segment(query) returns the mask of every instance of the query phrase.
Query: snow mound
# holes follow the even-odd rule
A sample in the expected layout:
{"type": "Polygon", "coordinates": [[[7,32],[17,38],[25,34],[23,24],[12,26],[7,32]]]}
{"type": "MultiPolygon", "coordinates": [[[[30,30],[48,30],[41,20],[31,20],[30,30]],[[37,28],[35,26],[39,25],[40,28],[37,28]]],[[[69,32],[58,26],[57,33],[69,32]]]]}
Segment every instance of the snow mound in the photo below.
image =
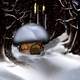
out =
{"type": "Polygon", "coordinates": [[[14,37],[14,42],[18,43],[18,42],[31,41],[36,41],[40,40],[47,41],[48,39],[48,35],[44,28],[36,24],[27,24],[18,29],[14,37]]]}
{"type": "Polygon", "coordinates": [[[78,69],[75,69],[68,71],[63,72],[59,75],[54,77],[56,78],[53,80],[80,80],[80,68],[76,68],[78,69]]]}

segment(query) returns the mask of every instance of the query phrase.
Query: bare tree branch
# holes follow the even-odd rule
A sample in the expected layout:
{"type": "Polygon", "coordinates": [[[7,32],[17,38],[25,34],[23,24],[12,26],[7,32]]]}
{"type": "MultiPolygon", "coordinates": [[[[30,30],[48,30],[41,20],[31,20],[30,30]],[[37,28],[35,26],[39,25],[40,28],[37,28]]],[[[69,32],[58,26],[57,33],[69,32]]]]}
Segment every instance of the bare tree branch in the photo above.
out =
{"type": "Polygon", "coordinates": [[[66,23],[72,21],[76,19],[74,16],[73,18],[67,19],[69,20],[58,19],[55,21],[60,21],[64,23],[65,21],[66,23]]]}
{"type": "Polygon", "coordinates": [[[59,0],[60,3],[62,7],[66,7],[65,6],[62,2],[62,0],[59,0]]]}
{"type": "Polygon", "coordinates": [[[70,26],[76,29],[77,31],[78,29],[79,28],[74,25],[70,24],[70,26]]]}
{"type": "Polygon", "coordinates": [[[5,16],[9,16],[14,18],[16,19],[18,18],[14,15],[7,13],[6,12],[5,16]]]}
{"type": "Polygon", "coordinates": [[[6,30],[10,29],[14,24],[16,21],[17,20],[13,21],[9,26],[6,26],[6,30]]]}

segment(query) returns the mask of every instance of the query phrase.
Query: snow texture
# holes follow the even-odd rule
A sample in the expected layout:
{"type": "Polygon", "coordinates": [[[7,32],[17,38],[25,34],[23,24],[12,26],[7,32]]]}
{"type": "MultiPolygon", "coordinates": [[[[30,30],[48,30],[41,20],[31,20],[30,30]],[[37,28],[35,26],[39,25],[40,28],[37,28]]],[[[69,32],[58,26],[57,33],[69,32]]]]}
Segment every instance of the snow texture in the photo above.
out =
{"type": "MultiPolygon", "coordinates": [[[[63,72],[57,76],[56,76],[54,80],[80,80],[80,68],[76,68],[78,69],[75,69],[68,71],[63,72]]],[[[74,63],[74,65],[75,65],[75,64],[74,63]]]]}
{"type": "Polygon", "coordinates": [[[44,78],[47,78],[45,77],[35,70],[29,66],[25,67],[24,67],[17,65],[13,65],[9,63],[5,62],[0,62],[0,66],[1,64],[0,69],[1,67],[0,72],[0,80],[34,80],[32,79],[39,80],[48,80],[44,78]]]}
{"type": "Polygon", "coordinates": [[[48,40],[48,36],[47,33],[44,28],[36,24],[30,23],[31,24],[27,24],[18,29],[16,33],[14,38],[14,42],[19,43],[17,42],[28,41],[34,41],[43,40],[47,41],[48,40]]]}
{"type": "MultiPolygon", "coordinates": [[[[53,76],[57,74],[61,74],[60,73],[68,71],[73,70],[80,67],[80,65],[79,61],[76,57],[76,56],[72,54],[70,56],[69,54],[65,55],[63,54],[66,50],[64,46],[63,46],[61,41],[60,43],[58,39],[54,39],[54,40],[50,42],[45,46],[45,50],[43,51],[45,51],[45,55],[42,56],[38,55],[29,55],[31,54],[27,55],[24,55],[18,51],[17,47],[16,47],[12,45],[12,53],[17,60],[20,61],[25,62],[23,63],[28,64],[35,68],[37,70],[45,74],[45,75],[52,76],[50,75],[55,74],[53,76]]],[[[77,57],[80,58],[80,56],[77,57]]]]}
{"type": "Polygon", "coordinates": [[[55,38],[52,42],[51,40],[46,46],[45,44],[45,51],[44,49],[45,54],[43,56],[37,55],[24,55],[18,51],[18,48],[13,45],[12,46],[12,53],[13,55],[17,60],[22,62],[26,64],[24,65],[11,65],[8,63],[4,62],[0,62],[2,70],[0,70],[0,80],[34,80],[32,79],[39,80],[80,80],[80,75],[79,77],[80,71],[80,58],[79,60],[80,56],[78,55],[73,55],[72,53],[65,55],[63,54],[66,50],[64,46],[63,46],[61,41],[60,43],[58,37],[56,40],[55,38]],[[8,76],[9,75],[11,76],[8,76]],[[14,79],[11,79],[12,78],[14,79]]]}

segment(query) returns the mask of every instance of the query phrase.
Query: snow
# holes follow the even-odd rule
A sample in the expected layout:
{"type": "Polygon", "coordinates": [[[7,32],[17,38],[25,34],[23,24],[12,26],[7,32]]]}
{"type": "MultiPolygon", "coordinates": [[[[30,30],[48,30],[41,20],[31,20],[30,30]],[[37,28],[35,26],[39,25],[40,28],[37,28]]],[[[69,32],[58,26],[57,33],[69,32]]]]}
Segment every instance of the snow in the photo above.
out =
{"type": "Polygon", "coordinates": [[[58,36],[58,39],[61,41],[67,40],[69,36],[68,36],[67,32],[65,32],[60,36],[58,36]]]}
{"type": "MultiPolygon", "coordinates": [[[[12,45],[12,51],[13,55],[17,58],[17,60],[24,62],[26,64],[28,64],[35,68],[36,70],[41,71],[39,72],[46,74],[44,75],[48,75],[48,76],[57,73],[55,74],[60,74],[60,73],[68,71],[73,70],[80,67],[80,65],[79,61],[76,57],[76,56],[72,54],[72,55],[67,54],[67,55],[62,54],[66,51],[66,50],[64,46],[63,47],[62,42],[59,42],[59,39],[54,39],[54,40],[50,42],[45,46],[45,50],[43,51],[45,51],[45,55],[43,56],[33,55],[35,56],[31,55],[24,55],[18,51],[18,49],[12,45]]],[[[80,58],[80,56],[77,57],[80,58]]]]}
{"type": "Polygon", "coordinates": [[[0,80],[34,80],[32,79],[39,80],[48,80],[44,78],[47,78],[45,77],[35,70],[29,66],[25,67],[24,67],[17,65],[13,65],[9,63],[5,62],[1,62],[0,65],[1,65],[0,68],[1,68],[0,71],[0,80]]]}
{"type": "Polygon", "coordinates": [[[46,33],[45,29],[40,26],[36,24],[30,23],[32,24],[27,24],[18,29],[15,35],[14,36],[14,42],[18,42],[27,41],[35,41],[38,40],[36,41],[41,40],[47,40],[48,38],[47,31],[46,33]]]}
{"type": "MultiPolygon", "coordinates": [[[[76,68],[78,69],[74,69],[69,71],[63,72],[60,74],[54,77],[56,78],[53,80],[80,80],[80,68],[76,68]]],[[[75,65],[75,64],[74,63],[74,65],[75,65]]]]}
{"type": "Polygon", "coordinates": [[[80,56],[78,55],[73,55],[72,53],[65,55],[63,54],[66,50],[64,46],[63,47],[62,42],[59,42],[59,39],[54,39],[54,40],[49,42],[45,47],[45,51],[44,49],[45,54],[43,56],[39,55],[24,55],[18,51],[18,48],[12,45],[12,53],[13,55],[17,60],[22,62],[26,64],[24,65],[20,65],[12,64],[4,62],[0,62],[0,66],[1,64],[0,68],[2,68],[2,70],[0,70],[0,80],[6,80],[4,79],[9,80],[34,80],[32,79],[39,80],[80,80],[80,75],[79,77],[80,71],[80,58],[79,60],[80,56]],[[6,75],[11,75],[9,76],[6,75]],[[12,77],[13,79],[10,78],[12,77]]]}

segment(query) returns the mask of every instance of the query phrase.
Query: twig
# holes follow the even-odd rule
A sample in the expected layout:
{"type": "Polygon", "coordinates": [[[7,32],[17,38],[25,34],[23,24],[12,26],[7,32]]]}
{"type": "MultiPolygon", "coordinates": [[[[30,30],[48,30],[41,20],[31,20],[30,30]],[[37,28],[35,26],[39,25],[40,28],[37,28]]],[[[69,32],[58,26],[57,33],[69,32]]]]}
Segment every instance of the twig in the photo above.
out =
{"type": "Polygon", "coordinates": [[[6,13],[5,16],[10,16],[16,19],[18,18],[14,15],[6,13]]]}
{"type": "Polygon", "coordinates": [[[71,24],[70,24],[70,26],[76,29],[77,31],[78,29],[79,28],[75,26],[71,24]]]}
{"type": "Polygon", "coordinates": [[[17,20],[13,21],[11,25],[7,26],[6,25],[6,30],[10,29],[14,24],[16,21],[17,20]]]}
{"type": "Polygon", "coordinates": [[[59,1],[63,8],[64,7],[65,7],[61,0],[59,0],[59,1]]]}

